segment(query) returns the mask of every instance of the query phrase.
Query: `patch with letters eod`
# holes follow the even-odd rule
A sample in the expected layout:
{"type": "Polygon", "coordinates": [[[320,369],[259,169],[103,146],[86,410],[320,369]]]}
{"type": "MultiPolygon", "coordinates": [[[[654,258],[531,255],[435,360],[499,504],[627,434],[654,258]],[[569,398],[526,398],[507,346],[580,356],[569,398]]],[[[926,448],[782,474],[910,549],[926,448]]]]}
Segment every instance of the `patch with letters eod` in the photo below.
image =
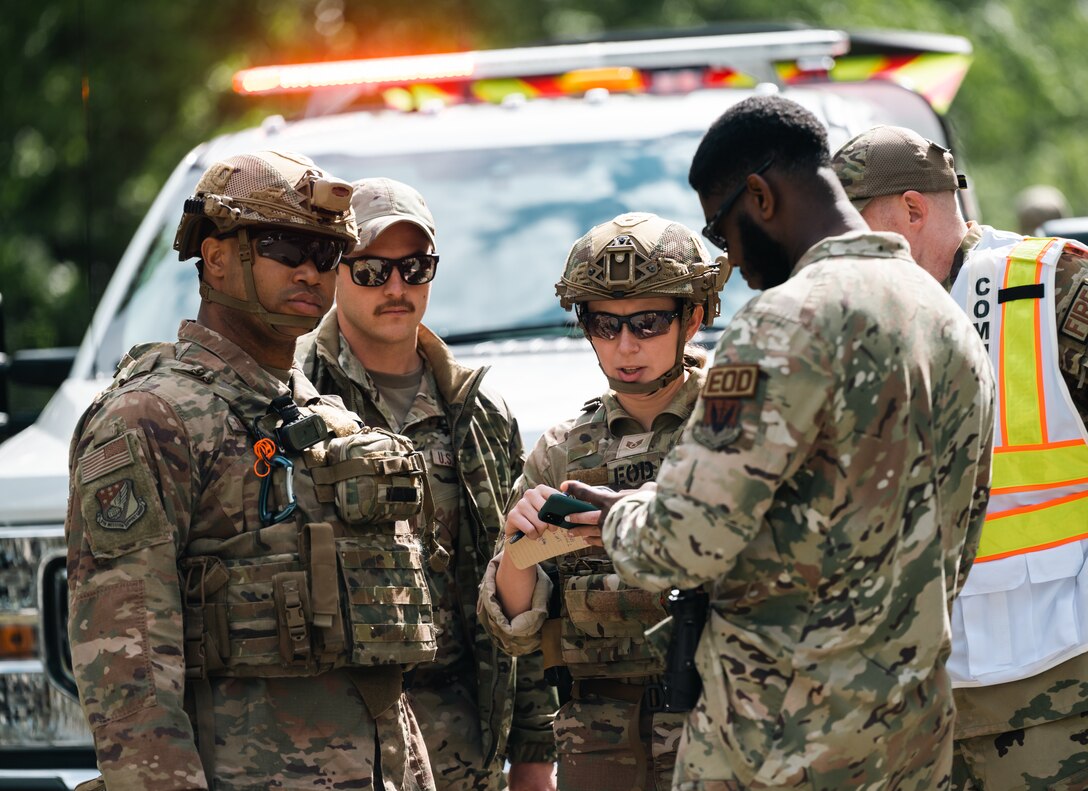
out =
{"type": "Polygon", "coordinates": [[[701,393],[703,413],[700,420],[694,423],[692,429],[694,438],[701,444],[712,449],[720,449],[732,443],[740,436],[742,429],[740,419],[743,401],[755,397],[759,378],[759,366],[752,364],[730,364],[712,367],[709,371],[701,393]]]}
{"type": "Polygon", "coordinates": [[[1079,286],[1073,299],[1068,308],[1060,329],[1063,334],[1079,342],[1088,342],[1088,282],[1083,282],[1079,286]]]}

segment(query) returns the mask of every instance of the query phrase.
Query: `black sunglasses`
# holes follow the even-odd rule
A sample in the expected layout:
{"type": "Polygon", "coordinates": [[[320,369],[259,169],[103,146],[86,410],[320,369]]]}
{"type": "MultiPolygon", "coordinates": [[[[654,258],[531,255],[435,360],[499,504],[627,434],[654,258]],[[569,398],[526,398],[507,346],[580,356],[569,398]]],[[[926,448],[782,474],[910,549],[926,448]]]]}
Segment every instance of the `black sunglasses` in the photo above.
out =
{"type": "Polygon", "coordinates": [[[269,258],[287,267],[296,268],[307,261],[312,261],[319,272],[333,271],[340,261],[347,243],[332,239],[285,231],[274,231],[260,234],[252,238],[258,256],[269,258]]]}
{"type": "Polygon", "coordinates": [[[421,253],[397,259],[374,256],[363,256],[344,259],[344,263],[351,268],[351,278],[355,284],[366,287],[377,287],[386,283],[395,267],[399,272],[402,280],[408,285],[421,285],[429,282],[434,278],[439,258],[438,254],[421,253]]]}
{"type": "Polygon", "coordinates": [[[582,324],[589,335],[607,340],[612,340],[619,336],[623,326],[627,326],[630,332],[638,339],[646,339],[659,336],[668,332],[673,320],[681,315],[680,311],[656,310],[648,310],[625,315],[619,315],[602,312],[586,312],[582,318],[582,324]]]}
{"type": "MultiPolygon", "coordinates": [[[[717,229],[717,225],[726,217],[728,213],[747,188],[747,175],[739,187],[726,199],[720,205],[717,211],[707,222],[701,232],[706,239],[724,252],[728,252],[726,239],[717,229]]],[[[775,160],[772,155],[759,167],[749,175],[759,175],[766,171],[775,160]]]]}

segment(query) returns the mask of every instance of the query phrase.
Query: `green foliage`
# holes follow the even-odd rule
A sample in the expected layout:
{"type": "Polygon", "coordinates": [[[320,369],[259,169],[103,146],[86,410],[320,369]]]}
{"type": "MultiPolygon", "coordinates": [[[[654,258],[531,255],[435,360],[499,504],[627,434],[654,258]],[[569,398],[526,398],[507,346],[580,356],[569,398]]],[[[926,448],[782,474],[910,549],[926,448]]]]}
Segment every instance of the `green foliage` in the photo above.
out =
{"type": "MultiPolygon", "coordinates": [[[[508,46],[616,32],[767,20],[770,7],[765,0],[442,0],[345,2],[341,0],[259,0],[117,3],[106,0],[53,0],[47,3],[10,3],[0,23],[0,44],[9,55],[0,79],[5,100],[0,119],[0,211],[6,233],[0,243],[0,273],[10,349],[76,344],[131,233],[170,170],[192,146],[222,131],[252,124],[268,113],[298,110],[297,100],[245,100],[232,93],[229,79],[237,68],[272,63],[508,46]]],[[[780,0],[772,5],[775,19],[851,29],[883,28],[955,33],[967,36],[975,46],[975,62],[949,117],[987,222],[1012,228],[1012,195],[1024,185],[1050,181],[1066,192],[1074,209],[1088,213],[1088,137],[1081,133],[1085,112],[1076,90],[1088,79],[1081,51],[1088,4],[1071,0],[847,0],[780,0]]]]}

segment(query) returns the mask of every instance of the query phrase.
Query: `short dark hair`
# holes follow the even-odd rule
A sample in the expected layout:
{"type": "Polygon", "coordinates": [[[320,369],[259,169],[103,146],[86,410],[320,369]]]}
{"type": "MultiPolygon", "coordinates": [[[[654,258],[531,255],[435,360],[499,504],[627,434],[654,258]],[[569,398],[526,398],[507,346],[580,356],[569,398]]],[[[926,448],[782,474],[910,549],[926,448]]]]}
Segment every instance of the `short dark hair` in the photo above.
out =
{"type": "Polygon", "coordinates": [[[738,184],[741,179],[757,169],[773,155],[775,165],[796,174],[815,174],[820,167],[830,165],[827,131],[815,115],[797,103],[777,95],[762,95],[748,98],[731,107],[714,122],[704,136],[694,156],[689,173],[689,184],[700,194],[722,193],[738,184]]]}

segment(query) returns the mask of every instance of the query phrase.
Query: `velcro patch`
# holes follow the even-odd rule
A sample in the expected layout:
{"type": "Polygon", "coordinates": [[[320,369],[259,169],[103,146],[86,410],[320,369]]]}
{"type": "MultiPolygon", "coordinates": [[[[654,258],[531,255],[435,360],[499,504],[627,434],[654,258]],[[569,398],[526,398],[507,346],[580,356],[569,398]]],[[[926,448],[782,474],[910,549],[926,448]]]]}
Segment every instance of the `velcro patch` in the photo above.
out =
{"type": "Polygon", "coordinates": [[[639,433],[641,434],[626,435],[621,438],[618,444],[616,454],[617,459],[622,458],[643,453],[649,449],[653,436],[653,432],[639,433]]]}
{"type": "Polygon", "coordinates": [[[755,394],[758,381],[759,366],[751,364],[728,364],[711,368],[708,372],[701,395],[706,399],[717,398],[752,398],[755,394]]]}
{"type": "Polygon", "coordinates": [[[1065,318],[1061,325],[1061,333],[1080,342],[1088,342],[1088,283],[1081,283],[1069,307],[1065,318]]]}
{"type": "Polygon", "coordinates": [[[81,482],[85,484],[130,464],[134,461],[133,453],[126,438],[122,435],[83,457],[80,463],[81,473],[81,482]]]}
{"type": "Polygon", "coordinates": [[[608,469],[603,467],[584,470],[567,470],[567,479],[581,482],[591,486],[600,486],[607,485],[609,481],[609,473],[608,469]]]}
{"type": "Polygon", "coordinates": [[[431,452],[432,462],[435,466],[441,466],[450,467],[454,466],[454,456],[451,450],[445,449],[433,448],[431,452]]]}

